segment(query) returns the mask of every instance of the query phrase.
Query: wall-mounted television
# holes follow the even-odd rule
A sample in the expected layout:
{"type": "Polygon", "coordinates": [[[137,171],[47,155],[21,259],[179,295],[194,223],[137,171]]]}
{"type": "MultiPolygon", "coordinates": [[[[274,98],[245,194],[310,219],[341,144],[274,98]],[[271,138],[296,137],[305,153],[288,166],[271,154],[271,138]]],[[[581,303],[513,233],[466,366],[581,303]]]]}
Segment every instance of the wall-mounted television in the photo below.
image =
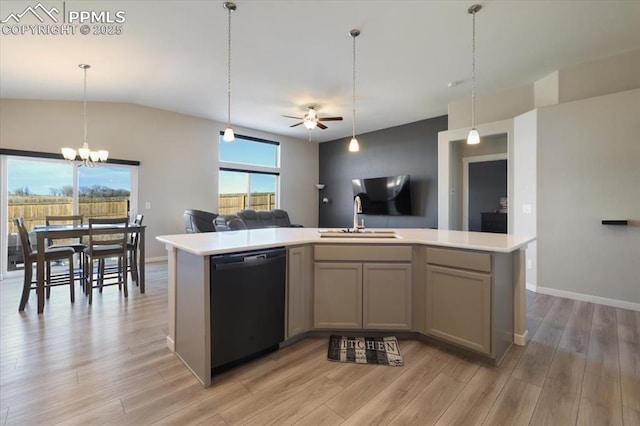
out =
{"type": "Polygon", "coordinates": [[[355,179],[352,180],[353,192],[354,197],[359,196],[362,203],[362,213],[372,215],[412,215],[412,208],[410,184],[410,175],[398,175],[394,176],[355,179]]]}

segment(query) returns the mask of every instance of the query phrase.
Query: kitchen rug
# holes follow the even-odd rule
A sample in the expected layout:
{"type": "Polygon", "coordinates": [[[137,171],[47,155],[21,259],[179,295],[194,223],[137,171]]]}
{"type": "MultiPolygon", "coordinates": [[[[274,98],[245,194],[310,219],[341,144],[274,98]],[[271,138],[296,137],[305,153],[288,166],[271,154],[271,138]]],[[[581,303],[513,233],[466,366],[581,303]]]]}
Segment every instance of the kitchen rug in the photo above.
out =
{"type": "Polygon", "coordinates": [[[343,362],[348,362],[362,364],[376,364],[394,366],[404,366],[403,358],[400,353],[398,341],[395,337],[352,337],[331,335],[329,340],[328,353],[328,358],[330,361],[343,362]]]}

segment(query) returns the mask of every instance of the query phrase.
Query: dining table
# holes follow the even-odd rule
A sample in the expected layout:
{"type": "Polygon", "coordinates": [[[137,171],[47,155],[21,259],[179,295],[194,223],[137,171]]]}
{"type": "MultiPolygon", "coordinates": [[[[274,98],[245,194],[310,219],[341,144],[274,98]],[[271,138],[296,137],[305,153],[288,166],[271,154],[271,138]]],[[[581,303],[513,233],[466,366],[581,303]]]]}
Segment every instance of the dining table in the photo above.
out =
{"type": "MultiPolygon", "coordinates": [[[[35,226],[33,230],[36,236],[37,255],[36,262],[36,278],[37,310],[39,314],[43,312],[45,300],[45,258],[44,254],[46,248],[45,243],[46,239],[55,239],[78,238],[89,235],[89,224],[81,224],[71,225],[64,225],[35,226]]],[[[145,293],[145,225],[130,223],[127,228],[128,233],[139,232],[138,249],[138,255],[139,287],[141,293],[145,293]]],[[[107,229],[116,229],[120,228],[124,229],[124,225],[103,225],[107,229]]]]}

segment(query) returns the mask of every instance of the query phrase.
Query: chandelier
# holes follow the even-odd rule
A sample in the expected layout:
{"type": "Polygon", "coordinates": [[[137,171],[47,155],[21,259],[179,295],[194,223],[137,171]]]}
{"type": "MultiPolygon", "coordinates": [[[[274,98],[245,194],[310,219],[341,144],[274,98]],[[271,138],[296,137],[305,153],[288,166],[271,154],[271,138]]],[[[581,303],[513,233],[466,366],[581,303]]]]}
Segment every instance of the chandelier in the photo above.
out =
{"type": "Polygon", "coordinates": [[[96,167],[106,162],[109,154],[107,150],[102,150],[92,151],[89,147],[87,140],[87,117],[86,104],[87,82],[87,71],[90,67],[90,65],[84,64],[79,64],[79,67],[84,70],[84,88],[83,111],[84,130],[83,137],[83,145],[77,151],[73,148],[65,147],[61,149],[63,157],[68,160],[70,164],[74,165],[90,167],[96,167]],[[81,159],[76,160],[77,153],[81,159]]]}

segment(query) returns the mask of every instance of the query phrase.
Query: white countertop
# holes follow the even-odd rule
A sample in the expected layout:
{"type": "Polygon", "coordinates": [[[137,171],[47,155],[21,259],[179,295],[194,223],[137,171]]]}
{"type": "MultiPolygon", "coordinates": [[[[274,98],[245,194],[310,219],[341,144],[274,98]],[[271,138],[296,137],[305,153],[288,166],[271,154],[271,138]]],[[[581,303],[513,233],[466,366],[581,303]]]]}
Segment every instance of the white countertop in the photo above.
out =
{"type": "Polygon", "coordinates": [[[397,238],[371,238],[347,237],[333,238],[321,237],[317,228],[265,228],[260,229],[236,231],[170,235],[156,236],[157,240],[175,248],[197,255],[204,256],[282,246],[292,246],[306,244],[377,244],[394,245],[419,244],[494,252],[508,253],[524,247],[536,239],[533,237],[517,235],[429,229],[394,229],[397,238]]]}

